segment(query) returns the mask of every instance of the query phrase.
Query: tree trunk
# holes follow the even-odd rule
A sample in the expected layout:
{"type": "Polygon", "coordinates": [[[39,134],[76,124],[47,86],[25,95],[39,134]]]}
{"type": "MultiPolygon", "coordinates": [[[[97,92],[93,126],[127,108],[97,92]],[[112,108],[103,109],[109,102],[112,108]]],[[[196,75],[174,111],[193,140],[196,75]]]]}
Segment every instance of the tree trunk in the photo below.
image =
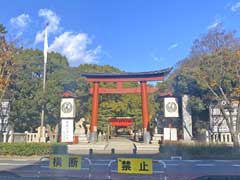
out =
{"type": "Polygon", "coordinates": [[[239,137],[237,132],[234,133],[230,135],[232,135],[233,143],[234,148],[239,148],[240,146],[239,141],[239,137]]]}
{"type": "Polygon", "coordinates": [[[236,125],[236,131],[234,135],[234,139],[236,139],[232,142],[234,142],[234,147],[235,147],[239,148],[240,146],[240,142],[239,144],[240,140],[239,138],[240,132],[240,102],[238,102],[237,109],[236,125]]]}
{"type": "Polygon", "coordinates": [[[3,142],[3,136],[4,138],[3,132],[4,131],[0,131],[0,142],[3,142]]]}

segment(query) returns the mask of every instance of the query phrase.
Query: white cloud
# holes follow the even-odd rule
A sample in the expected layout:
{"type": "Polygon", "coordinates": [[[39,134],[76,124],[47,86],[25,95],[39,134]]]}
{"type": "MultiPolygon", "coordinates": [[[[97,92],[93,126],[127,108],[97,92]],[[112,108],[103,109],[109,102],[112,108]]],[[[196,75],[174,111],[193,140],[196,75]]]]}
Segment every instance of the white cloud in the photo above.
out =
{"type": "MultiPolygon", "coordinates": [[[[87,33],[74,33],[70,31],[66,31],[59,35],[55,37],[55,38],[51,44],[50,42],[49,51],[50,52],[57,52],[65,56],[68,60],[71,65],[78,65],[82,63],[90,63],[97,62],[99,54],[100,54],[101,50],[101,46],[98,46],[94,48],[89,48],[89,46],[92,42],[87,33]]],[[[45,19],[45,23],[48,23],[48,33],[49,35],[54,34],[56,34],[55,35],[59,33],[61,28],[60,25],[60,18],[56,13],[51,10],[47,9],[40,9],[38,13],[39,17],[43,17],[45,19]]],[[[44,30],[37,32],[36,36],[35,37],[35,44],[36,44],[43,41],[44,39],[44,30]]]]}
{"type": "Polygon", "coordinates": [[[43,41],[44,39],[44,31],[40,32],[38,32],[35,37],[35,44],[36,44],[43,41]]]}
{"type": "Polygon", "coordinates": [[[91,40],[86,33],[83,33],[75,34],[71,32],[64,32],[64,33],[55,38],[54,42],[50,45],[49,50],[50,51],[58,52],[59,53],[67,57],[68,60],[70,64],[78,65],[82,63],[90,63],[97,62],[97,60],[98,56],[101,51],[101,46],[99,46],[94,49],[88,49],[88,45],[92,44],[91,43],[91,40]]]}
{"type": "MultiPolygon", "coordinates": [[[[44,18],[45,19],[45,23],[48,23],[48,33],[54,33],[58,32],[58,31],[60,27],[59,28],[60,21],[60,17],[57,16],[56,13],[51,10],[47,9],[40,9],[38,13],[39,16],[44,18]]],[[[36,34],[35,39],[35,43],[38,43],[43,41],[44,37],[44,31],[40,31],[36,34]]]]}
{"type": "Polygon", "coordinates": [[[164,57],[160,57],[154,56],[153,59],[154,61],[158,62],[162,62],[166,59],[164,57]]]}
{"type": "Polygon", "coordinates": [[[231,6],[231,11],[234,12],[238,11],[240,7],[240,2],[239,2],[235,3],[235,4],[231,6]]]}
{"type": "Polygon", "coordinates": [[[219,19],[216,19],[214,22],[207,27],[208,30],[216,28],[216,27],[222,23],[219,19]]]}
{"type": "Polygon", "coordinates": [[[26,27],[31,21],[30,16],[28,14],[24,14],[24,13],[16,17],[11,18],[10,21],[11,25],[15,28],[18,29],[16,28],[20,28],[22,29],[26,27]]]}
{"type": "Polygon", "coordinates": [[[156,54],[152,52],[151,54],[150,52],[150,57],[154,60],[152,61],[161,62],[165,60],[165,58],[164,57],[160,57],[156,55],[156,54]]]}
{"type": "Polygon", "coordinates": [[[173,49],[177,47],[178,47],[178,43],[173,43],[175,44],[170,45],[168,49],[169,50],[173,49]]]}

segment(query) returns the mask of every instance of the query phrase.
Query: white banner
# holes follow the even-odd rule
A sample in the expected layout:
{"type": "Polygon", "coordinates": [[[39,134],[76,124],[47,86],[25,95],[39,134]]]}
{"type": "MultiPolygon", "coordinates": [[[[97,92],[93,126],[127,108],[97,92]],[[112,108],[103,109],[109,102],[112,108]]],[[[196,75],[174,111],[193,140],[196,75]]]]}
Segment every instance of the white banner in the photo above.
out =
{"type": "Polygon", "coordinates": [[[175,128],[164,128],[164,140],[169,141],[177,141],[178,140],[177,135],[177,129],[175,128]]]}
{"type": "Polygon", "coordinates": [[[73,121],[75,120],[71,119],[62,119],[61,126],[61,142],[73,142],[73,121]]]}
{"type": "Polygon", "coordinates": [[[173,97],[167,97],[165,98],[164,99],[164,116],[167,117],[171,118],[172,116],[172,118],[175,117],[179,117],[179,111],[178,106],[177,99],[173,97]]]}
{"type": "Polygon", "coordinates": [[[75,107],[74,98],[62,98],[61,102],[61,106],[60,117],[63,118],[75,118],[75,107]]]}

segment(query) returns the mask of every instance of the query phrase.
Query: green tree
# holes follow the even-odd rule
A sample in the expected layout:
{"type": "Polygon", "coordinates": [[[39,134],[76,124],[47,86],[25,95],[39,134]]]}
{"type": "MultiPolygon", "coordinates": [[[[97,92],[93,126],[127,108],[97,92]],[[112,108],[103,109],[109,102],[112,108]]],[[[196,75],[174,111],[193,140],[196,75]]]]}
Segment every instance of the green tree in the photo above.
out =
{"type": "MultiPolygon", "coordinates": [[[[1,108],[0,115],[0,125],[1,123],[0,130],[0,135],[7,130],[9,123],[5,123],[6,117],[6,112],[3,108],[3,105],[4,101],[11,101],[11,95],[12,95],[11,91],[14,84],[14,78],[16,74],[15,70],[16,64],[15,58],[19,50],[15,48],[14,43],[6,41],[6,37],[7,31],[4,25],[0,24],[0,103],[1,101],[0,110],[1,108]]],[[[7,107],[8,110],[11,107],[7,107]]]]}
{"type": "MultiPolygon", "coordinates": [[[[175,72],[173,77],[175,86],[180,86],[182,92],[191,92],[194,97],[193,101],[194,107],[200,110],[212,103],[216,101],[228,126],[235,146],[239,146],[239,139],[240,103],[240,96],[239,92],[240,86],[240,58],[238,55],[239,43],[239,39],[235,36],[234,32],[225,32],[222,27],[218,27],[209,31],[207,34],[202,36],[193,43],[192,52],[189,57],[180,63],[179,68],[175,72]],[[237,105],[237,111],[236,128],[234,128],[234,116],[232,111],[234,105],[237,105]],[[221,104],[222,101],[226,101],[226,105],[221,104]]],[[[175,89],[180,89],[179,87],[175,89]]]]}
{"type": "Polygon", "coordinates": [[[21,52],[17,57],[17,75],[15,78],[15,85],[13,89],[13,102],[11,103],[11,107],[10,120],[14,126],[15,130],[19,131],[23,131],[27,130],[32,131],[40,124],[40,114],[42,105],[46,103],[46,124],[54,125],[59,122],[59,116],[60,98],[64,90],[64,86],[62,81],[64,74],[63,76],[62,72],[67,71],[68,66],[67,59],[58,54],[54,53],[49,54],[47,70],[47,78],[46,95],[43,94],[42,87],[43,57],[42,52],[38,50],[26,49],[21,52]]]}

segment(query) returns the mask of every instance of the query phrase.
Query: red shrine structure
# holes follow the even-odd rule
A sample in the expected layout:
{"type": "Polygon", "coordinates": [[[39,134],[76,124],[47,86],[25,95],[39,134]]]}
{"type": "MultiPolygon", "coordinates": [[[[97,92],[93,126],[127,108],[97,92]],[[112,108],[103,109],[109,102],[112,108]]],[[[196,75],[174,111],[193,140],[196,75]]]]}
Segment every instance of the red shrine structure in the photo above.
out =
{"type": "Polygon", "coordinates": [[[118,126],[125,127],[133,125],[134,120],[132,119],[134,118],[128,117],[112,117],[108,119],[110,120],[109,121],[112,127],[113,126],[118,126]]]}
{"type": "MultiPolygon", "coordinates": [[[[166,68],[168,69],[157,70],[159,71],[140,72],[134,73],[130,72],[114,73],[83,73],[80,75],[86,78],[87,82],[92,83],[92,88],[90,88],[90,94],[92,94],[92,109],[90,127],[90,142],[95,142],[97,135],[98,113],[99,98],[99,94],[128,94],[135,93],[141,94],[142,106],[142,116],[144,133],[144,137],[148,136],[147,128],[149,120],[148,103],[148,93],[152,93],[157,91],[157,88],[148,86],[147,83],[149,81],[163,81],[165,76],[169,74],[172,68],[166,68]],[[140,82],[140,87],[128,88],[124,88],[123,85],[124,82],[140,82]],[[100,87],[100,83],[110,83],[116,83],[116,88],[104,88],[100,87]]],[[[147,138],[144,138],[145,143],[147,138]]]]}

